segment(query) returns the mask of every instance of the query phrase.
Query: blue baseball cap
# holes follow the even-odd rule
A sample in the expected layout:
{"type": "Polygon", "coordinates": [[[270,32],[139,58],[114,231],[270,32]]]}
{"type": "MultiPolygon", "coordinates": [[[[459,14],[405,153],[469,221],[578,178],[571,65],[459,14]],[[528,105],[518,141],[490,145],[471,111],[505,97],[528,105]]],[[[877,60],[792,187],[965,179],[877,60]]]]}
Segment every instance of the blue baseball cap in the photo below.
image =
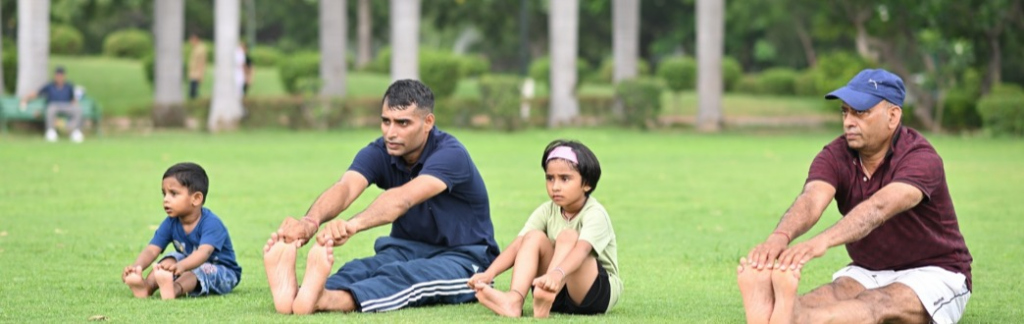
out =
{"type": "Polygon", "coordinates": [[[865,111],[875,106],[884,99],[898,106],[902,107],[906,91],[903,80],[898,76],[890,72],[883,69],[865,69],[857,74],[847,85],[833,91],[824,97],[829,100],[836,99],[841,100],[854,109],[860,111],[865,111]]]}

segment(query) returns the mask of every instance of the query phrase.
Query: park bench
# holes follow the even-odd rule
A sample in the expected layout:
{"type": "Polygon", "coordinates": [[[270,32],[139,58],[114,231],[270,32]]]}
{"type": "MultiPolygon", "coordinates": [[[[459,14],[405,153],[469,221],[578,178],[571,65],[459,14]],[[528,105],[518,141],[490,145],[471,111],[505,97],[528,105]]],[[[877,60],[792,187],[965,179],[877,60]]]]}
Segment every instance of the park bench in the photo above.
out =
{"type": "MultiPolygon", "coordinates": [[[[7,134],[8,122],[13,121],[25,121],[41,123],[45,122],[46,101],[39,98],[29,101],[25,107],[21,107],[20,98],[13,96],[4,96],[0,98],[0,132],[7,134]]],[[[96,134],[100,134],[101,109],[99,105],[89,97],[84,95],[78,100],[78,104],[82,111],[82,121],[91,120],[93,128],[96,134]]]]}

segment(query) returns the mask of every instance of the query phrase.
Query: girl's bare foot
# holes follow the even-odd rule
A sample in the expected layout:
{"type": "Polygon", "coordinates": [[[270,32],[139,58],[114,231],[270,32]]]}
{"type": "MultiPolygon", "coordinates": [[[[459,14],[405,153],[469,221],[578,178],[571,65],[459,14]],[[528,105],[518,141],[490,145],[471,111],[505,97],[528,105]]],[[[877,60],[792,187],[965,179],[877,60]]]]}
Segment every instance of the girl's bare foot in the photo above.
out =
{"type": "Polygon", "coordinates": [[[505,293],[486,285],[478,285],[476,296],[479,302],[500,316],[513,317],[520,317],[522,314],[522,309],[524,301],[522,296],[518,293],[512,291],[505,293]]]}
{"type": "Polygon", "coordinates": [[[555,299],[557,292],[553,292],[540,288],[535,287],[533,291],[534,298],[533,301],[534,318],[545,318],[549,317],[551,308],[555,299]]]}

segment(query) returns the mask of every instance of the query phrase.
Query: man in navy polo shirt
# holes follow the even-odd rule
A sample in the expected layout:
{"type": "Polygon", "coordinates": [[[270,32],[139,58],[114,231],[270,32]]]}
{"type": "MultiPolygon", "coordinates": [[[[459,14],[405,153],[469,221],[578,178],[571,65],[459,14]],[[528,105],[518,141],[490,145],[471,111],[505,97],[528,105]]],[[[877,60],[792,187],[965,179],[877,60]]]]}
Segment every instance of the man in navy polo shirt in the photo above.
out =
{"type": "Polygon", "coordinates": [[[846,322],[955,323],[960,319],[971,294],[971,256],[961,233],[947,185],[941,158],[921,133],[900,124],[905,90],[903,82],[898,76],[880,69],[862,71],[845,86],[827,95],[825,99],[841,99],[844,134],[827,145],[813,160],[803,191],[764,242],[753,248],[738,268],[738,283],[743,297],[748,323],[817,323],[846,322]],[[801,296],[797,295],[800,270],[810,260],[824,255],[829,248],[845,244],[852,264],[834,273],[832,282],[801,296]],[[828,229],[800,243],[789,246],[792,240],[811,229],[834,198],[843,217],[828,229]]]}
{"type": "Polygon", "coordinates": [[[465,283],[473,274],[486,269],[499,253],[494,237],[487,193],[483,180],[465,147],[456,138],[434,127],[433,94],[427,86],[415,80],[398,80],[389,87],[382,100],[381,125],[383,136],[362,149],[338,182],[321,194],[302,219],[287,218],[268,241],[264,249],[265,266],[276,310],[281,313],[309,314],[318,311],[344,311],[381,312],[419,305],[464,303],[475,300],[474,293],[465,283]],[[374,256],[348,261],[332,276],[333,248],[343,244],[356,233],[385,224],[392,224],[390,236],[376,239],[374,256]],[[329,222],[351,205],[371,183],[384,190],[366,209],[347,220],[340,219],[329,222]],[[296,249],[313,239],[317,240],[310,249],[302,285],[297,286],[295,270],[296,249]],[[320,224],[326,222],[323,232],[316,234],[320,224]]]}
{"type": "Polygon", "coordinates": [[[41,97],[45,99],[47,103],[45,123],[46,128],[45,139],[50,142],[55,142],[58,137],[57,133],[54,127],[54,122],[58,114],[66,115],[70,117],[70,124],[69,126],[72,130],[70,137],[72,141],[78,143],[82,141],[84,137],[80,130],[82,116],[82,112],[78,105],[73,84],[66,81],[65,71],[63,67],[58,66],[55,69],[53,81],[47,84],[36,93],[30,94],[25,98],[22,99],[22,106],[26,105],[27,101],[31,100],[37,97],[41,97]]]}

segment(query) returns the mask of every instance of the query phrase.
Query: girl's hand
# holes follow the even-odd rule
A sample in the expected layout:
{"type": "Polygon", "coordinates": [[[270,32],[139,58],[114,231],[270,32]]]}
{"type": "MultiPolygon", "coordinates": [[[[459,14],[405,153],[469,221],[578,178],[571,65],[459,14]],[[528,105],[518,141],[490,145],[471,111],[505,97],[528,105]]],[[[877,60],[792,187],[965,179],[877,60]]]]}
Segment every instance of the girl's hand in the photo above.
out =
{"type": "Polygon", "coordinates": [[[471,277],[467,283],[469,287],[475,290],[479,290],[484,288],[484,286],[488,286],[492,283],[494,278],[490,275],[485,272],[483,273],[479,273],[475,274],[471,277]]]}
{"type": "Polygon", "coordinates": [[[553,270],[542,276],[537,278],[533,281],[533,285],[537,290],[537,288],[542,289],[553,292],[556,292],[562,287],[564,278],[563,279],[560,271],[553,270]]]}

